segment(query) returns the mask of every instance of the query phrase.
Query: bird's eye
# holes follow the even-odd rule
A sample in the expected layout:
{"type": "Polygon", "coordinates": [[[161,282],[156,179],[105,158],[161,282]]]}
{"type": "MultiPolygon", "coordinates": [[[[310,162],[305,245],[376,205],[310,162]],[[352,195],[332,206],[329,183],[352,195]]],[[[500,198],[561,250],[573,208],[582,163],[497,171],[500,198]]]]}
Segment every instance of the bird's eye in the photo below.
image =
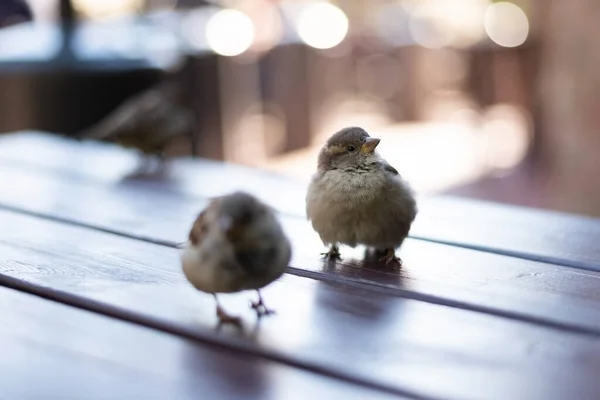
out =
{"type": "Polygon", "coordinates": [[[348,146],[347,149],[349,152],[353,152],[357,149],[353,146],[348,146]]]}

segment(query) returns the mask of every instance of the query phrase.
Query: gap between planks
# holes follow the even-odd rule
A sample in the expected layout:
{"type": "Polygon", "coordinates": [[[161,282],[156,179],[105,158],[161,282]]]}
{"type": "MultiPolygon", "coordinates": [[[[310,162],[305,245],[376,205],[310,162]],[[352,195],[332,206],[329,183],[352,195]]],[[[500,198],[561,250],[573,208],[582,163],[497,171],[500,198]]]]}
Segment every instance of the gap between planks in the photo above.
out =
{"type": "Polygon", "coordinates": [[[390,394],[402,396],[417,400],[437,400],[437,398],[427,396],[405,389],[389,385],[356,375],[326,367],[317,363],[288,356],[280,352],[256,347],[230,337],[223,337],[210,332],[189,328],[179,324],[156,318],[74,294],[49,288],[5,275],[0,273],[0,286],[12,289],[62,304],[134,324],[223,349],[232,350],[247,355],[261,358],[306,371],[390,394]]]}
{"type": "MultiPolygon", "coordinates": [[[[521,251],[511,250],[482,245],[478,245],[449,240],[437,239],[409,233],[408,237],[412,239],[432,243],[462,248],[474,251],[489,253],[497,255],[558,266],[594,272],[600,272],[597,267],[588,265],[586,262],[544,255],[538,255],[521,251]]],[[[13,166],[17,165],[21,168],[29,170],[33,172],[40,172],[45,174],[52,173],[68,180],[75,181],[90,186],[102,188],[106,188],[107,184],[100,180],[92,176],[86,176],[85,179],[80,175],[64,169],[55,167],[45,167],[25,160],[15,159],[4,156],[0,158],[0,163],[9,166],[13,166]]],[[[144,190],[153,190],[154,187],[170,194],[176,195],[184,199],[208,201],[208,196],[194,195],[184,192],[164,183],[159,180],[152,181],[135,181],[136,184],[142,186],[144,190]]],[[[304,219],[303,215],[275,208],[278,214],[298,219],[304,219]]],[[[162,241],[151,238],[144,238],[144,240],[158,244],[164,244],[162,241]]],[[[100,230],[100,229],[90,226],[88,227],[100,230]]]]}
{"type": "MultiPolygon", "coordinates": [[[[489,315],[566,332],[596,337],[600,337],[600,330],[575,324],[553,321],[547,318],[537,317],[518,312],[507,311],[492,307],[478,305],[463,301],[454,300],[449,298],[416,292],[394,286],[366,280],[340,276],[339,274],[306,270],[296,267],[288,266],[286,273],[304,278],[350,286],[369,291],[374,291],[385,294],[417,301],[489,315]]],[[[75,226],[160,246],[177,249],[178,243],[170,241],[156,239],[140,235],[130,234],[107,228],[98,227],[91,224],[76,221],[39,212],[35,212],[17,207],[0,204],[0,209],[19,214],[55,222],[66,225],[75,226]]]]}

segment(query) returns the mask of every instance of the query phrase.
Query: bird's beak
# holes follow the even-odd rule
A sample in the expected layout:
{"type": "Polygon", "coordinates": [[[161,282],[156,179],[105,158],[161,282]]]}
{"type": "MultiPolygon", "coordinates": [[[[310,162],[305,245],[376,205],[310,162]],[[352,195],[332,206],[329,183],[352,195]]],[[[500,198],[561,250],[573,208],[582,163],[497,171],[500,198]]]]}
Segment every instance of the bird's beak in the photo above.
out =
{"type": "Polygon", "coordinates": [[[367,154],[373,153],[375,149],[378,145],[380,143],[380,139],[378,138],[373,138],[369,137],[362,146],[361,148],[361,152],[367,154]]]}

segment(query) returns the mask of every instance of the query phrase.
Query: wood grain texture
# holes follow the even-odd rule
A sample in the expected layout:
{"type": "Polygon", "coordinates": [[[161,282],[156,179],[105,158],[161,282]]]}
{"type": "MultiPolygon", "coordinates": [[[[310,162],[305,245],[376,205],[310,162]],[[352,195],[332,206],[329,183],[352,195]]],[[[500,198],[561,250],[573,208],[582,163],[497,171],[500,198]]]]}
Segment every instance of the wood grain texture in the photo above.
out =
{"type": "MultiPolygon", "coordinates": [[[[519,398],[536,399],[593,399],[600,395],[600,383],[595,376],[600,364],[600,339],[588,336],[568,333],[482,314],[400,298],[391,294],[359,289],[348,285],[286,275],[264,291],[264,298],[278,313],[257,323],[248,305],[251,293],[223,296],[223,302],[229,311],[241,313],[246,329],[242,339],[265,349],[275,349],[297,359],[306,360],[428,397],[441,398],[489,399],[519,398]]],[[[34,283],[79,295],[201,330],[211,329],[216,322],[212,297],[195,292],[181,275],[176,250],[91,230],[0,211],[0,226],[11,226],[11,230],[0,230],[0,272],[34,283]]],[[[240,336],[235,330],[224,329],[214,334],[240,336]]]]}
{"type": "MultiPolygon", "coordinates": [[[[430,302],[465,308],[546,325],[557,324],[567,328],[584,332],[600,333],[600,295],[597,289],[600,285],[600,273],[574,269],[411,239],[407,240],[400,253],[404,261],[402,271],[382,270],[369,262],[363,263],[361,250],[342,249],[344,261],[334,266],[323,264],[319,257],[322,246],[316,234],[307,222],[300,218],[281,214],[280,219],[293,244],[292,273],[299,275],[311,275],[323,280],[343,280],[365,285],[376,285],[375,289],[386,289],[398,296],[411,297],[430,302]]],[[[194,218],[199,210],[206,204],[205,200],[139,185],[135,182],[96,185],[55,173],[45,174],[0,165],[0,184],[10,190],[0,191],[0,203],[48,216],[84,224],[107,231],[172,246],[185,240],[194,218]]]]}
{"type": "Polygon", "coordinates": [[[0,288],[2,357],[0,357],[0,398],[7,399],[194,399],[200,398],[215,399],[249,398],[256,399],[304,399],[309,396],[358,399],[362,396],[385,399],[397,398],[364,388],[301,371],[259,358],[230,353],[200,345],[173,336],[45,300],[9,289],[0,288]]]}
{"type": "MultiPolygon", "coordinates": [[[[204,160],[178,160],[172,163],[167,174],[153,179],[124,179],[135,167],[137,159],[134,153],[112,146],[94,143],[80,143],[33,131],[0,137],[0,160],[9,166],[16,161],[16,165],[35,167],[43,167],[48,172],[56,170],[73,178],[102,183],[130,183],[188,195],[202,197],[218,195],[236,189],[243,189],[252,192],[282,212],[303,217],[306,183],[295,181],[262,171],[204,160]]],[[[559,213],[444,196],[419,198],[419,214],[411,231],[411,237],[527,259],[600,271],[600,220],[559,213]]]]}

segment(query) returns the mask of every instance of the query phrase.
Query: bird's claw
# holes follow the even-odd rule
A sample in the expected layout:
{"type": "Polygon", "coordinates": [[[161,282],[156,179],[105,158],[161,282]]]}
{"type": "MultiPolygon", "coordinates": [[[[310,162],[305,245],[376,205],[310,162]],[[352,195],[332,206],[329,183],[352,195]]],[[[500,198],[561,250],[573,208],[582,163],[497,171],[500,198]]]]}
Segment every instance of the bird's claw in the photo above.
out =
{"type": "Polygon", "coordinates": [[[224,311],[224,309],[219,306],[218,305],[216,312],[220,324],[225,323],[229,323],[234,325],[241,326],[241,321],[240,317],[236,316],[233,316],[224,311]]]}
{"type": "Polygon", "coordinates": [[[385,263],[386,266],[389,267],[395,266],[400,267],[402,266],[402,260],[398,257],[395,255],[395,251],[392,249],[386,249],[384,255],[377,260],[381,263],[385,263]]]}
{"type": "Polygon", "coordinates": [[[398,257],[394,255],[387,255],[380,258],[379,257],[379,262],[381,262],[385,263],[387,267],[397,266],[398,267],[402,266],[402,260],[398,257]]]}
{"type": "Polygon", "coordinates": [[[341,260],[341,255],[340,257],[339,249],[336,247],[332,247],[329,251],[319,254],[325,259],[327,259],[331,261],[337,260],[341,260]]]}
{"type": "Polygon", "coordinates": [[[254,309],[258,317],[266,316],[270,315],[275,314],[275,310],[267,308],[265,304],[260,299],[259,301],[255,301],[250,303],[252,308],[254,309]]]}

